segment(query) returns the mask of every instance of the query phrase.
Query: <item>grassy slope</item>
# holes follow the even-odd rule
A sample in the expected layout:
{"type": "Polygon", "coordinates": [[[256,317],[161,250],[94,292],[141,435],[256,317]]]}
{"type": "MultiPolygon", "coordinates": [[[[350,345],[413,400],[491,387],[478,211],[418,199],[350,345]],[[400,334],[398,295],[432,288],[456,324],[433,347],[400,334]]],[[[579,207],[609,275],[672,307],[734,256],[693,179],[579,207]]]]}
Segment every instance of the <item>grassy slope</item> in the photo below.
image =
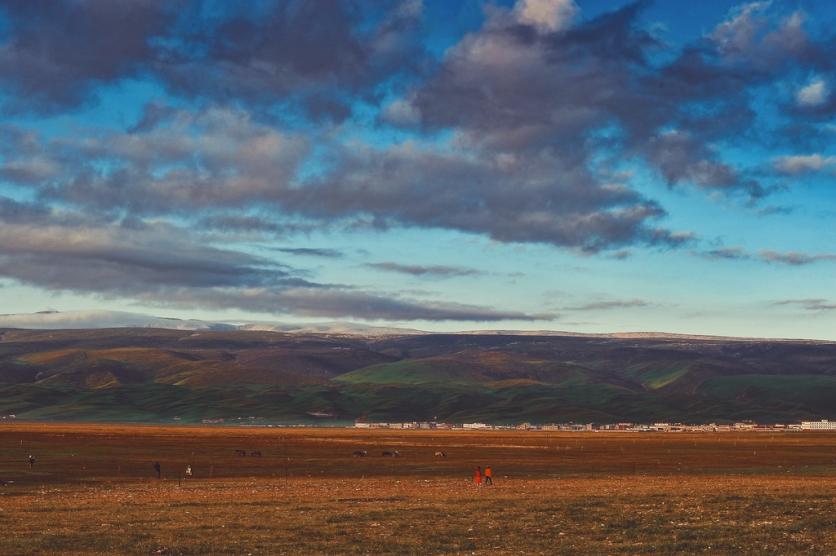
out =
{"type": "Polygon", "coordinates": [[[424,420],[515,422],[581,421],[732,420],[747,418],[782,421],[836,416],[836,346],[754,342],[742,343],[518,337],[429,336],[364,340],[355,338],[257,333],[195,333],[178,331],[123,330],[115,331],[7,331],[0,342],[0,414],[14,413],[27,418],[143,421],[257,416],[276,421],[351,420],[360,417],[378,420],[424,420]]]}

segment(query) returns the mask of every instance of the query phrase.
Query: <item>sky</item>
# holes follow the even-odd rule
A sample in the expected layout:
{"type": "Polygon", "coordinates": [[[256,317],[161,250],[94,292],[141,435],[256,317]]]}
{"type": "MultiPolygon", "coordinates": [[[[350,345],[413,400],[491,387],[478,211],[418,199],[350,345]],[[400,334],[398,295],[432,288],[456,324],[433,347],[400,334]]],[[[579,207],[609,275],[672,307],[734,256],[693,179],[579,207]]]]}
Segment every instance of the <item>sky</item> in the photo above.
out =
{"type": "Polygon", "coordinates": [[[0,312],[114,310],[221,321],[358,322],[441,331],[482,329],[561,330],[582,332],[651,331],[762,337],[836,338],[836,3],[805,1],[726,2],[524,0],[497,2],[430,0],[306,1],[1,0],[0,22],[0,312]]]}

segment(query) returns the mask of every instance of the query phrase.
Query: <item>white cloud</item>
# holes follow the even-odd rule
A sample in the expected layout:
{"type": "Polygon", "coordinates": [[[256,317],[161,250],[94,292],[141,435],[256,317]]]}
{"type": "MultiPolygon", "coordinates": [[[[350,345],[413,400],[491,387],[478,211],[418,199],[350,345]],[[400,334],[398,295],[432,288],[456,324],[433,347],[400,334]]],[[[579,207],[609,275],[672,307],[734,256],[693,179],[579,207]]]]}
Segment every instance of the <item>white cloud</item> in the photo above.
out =
{"type": "Polygon", "coordinates": [[[807,85],[799,89],[796,94],[796,100],[799,105],[810,107],[818,106],[827,101],[830,92],[827,85],[824,80],[820,78],[816,78],[807,85]]]}
{"type": "Polygon", "coordinates": [[[817,172],[827,168],[836,166],[836,157],[832,156],[823,156],[819,154],[813,154],[811,155],[799,155],[778,157],[773,160],[773,164],[776,170],[784,174],[791,175],[797,175],[812,172],[817,172]]]}
{"type": "Polygon", "coordinates": [[[728,18],[719,24],[710,35],[724,53],[745,51],[751,44],[765,22],[758,16],[769,6],[771,2],[753,2],[732,9],[728,18]]]}
{"type": "Polygon", "coordinates": [[[519,22],[531,25],[544,32],[553,32],[568,28],[580,10],[573,0],[519,0],[516,5],[514,11],[519,22]]]}

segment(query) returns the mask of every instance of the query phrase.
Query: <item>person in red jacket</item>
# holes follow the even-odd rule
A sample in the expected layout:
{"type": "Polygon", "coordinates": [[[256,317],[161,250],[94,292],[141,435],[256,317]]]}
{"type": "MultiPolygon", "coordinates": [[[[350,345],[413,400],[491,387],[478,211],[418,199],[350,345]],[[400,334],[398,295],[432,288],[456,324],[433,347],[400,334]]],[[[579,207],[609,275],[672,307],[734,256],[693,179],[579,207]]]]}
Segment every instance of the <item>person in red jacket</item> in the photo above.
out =
{"type": "Polygon", "coordinates": [[[486,466],[486,467],[484,471],[484,478],[485,484],[486,486],[491,485],[493,485],[492,476],[492,470],[490,466],[486,466]]]}
{"type": "Polygon", "coordinates": [[[476,486],[481,486],[482,484],[482,474],[481,467],[477,466],[474,472],[473,479],[473,481],[476,486]]]}

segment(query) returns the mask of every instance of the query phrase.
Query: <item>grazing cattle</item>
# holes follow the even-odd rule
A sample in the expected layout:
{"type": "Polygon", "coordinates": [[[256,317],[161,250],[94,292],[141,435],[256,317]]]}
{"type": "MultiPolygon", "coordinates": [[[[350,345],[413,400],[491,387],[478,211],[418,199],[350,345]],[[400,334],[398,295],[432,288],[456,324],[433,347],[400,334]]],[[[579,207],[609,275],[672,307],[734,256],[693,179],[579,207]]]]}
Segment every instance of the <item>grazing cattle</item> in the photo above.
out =
{"type": "Polygon", "coordinates": [[[367,451],[365,450],[357,450],[353,452],[353,457],[363,457],[367,456],[367,451]]]}
{"type": "Polygon", "coordinates": [[[261,451],[252,451],[250,455],[250,456],[255,457],[262,457],[262,455],[261,451]]]}
{"type": "Polygon", "coordinates": [[[395,450],[393,451],[383,451],[382,454],[383,457],[400,457],[400,455],[399,451],[395,450]]]}
{"type": "Polygon", "coordinates": [[[434,455],[436,456],[434,457],[439,457],[446,458],[447,456],[446,452],[442,451],[436,451],[434,455]]]}
{"type": "Polygon", "coordinates": [[[237,456],[245,457],[247,454],[248,453],[244,450],[235,450],[237,456]]]}

